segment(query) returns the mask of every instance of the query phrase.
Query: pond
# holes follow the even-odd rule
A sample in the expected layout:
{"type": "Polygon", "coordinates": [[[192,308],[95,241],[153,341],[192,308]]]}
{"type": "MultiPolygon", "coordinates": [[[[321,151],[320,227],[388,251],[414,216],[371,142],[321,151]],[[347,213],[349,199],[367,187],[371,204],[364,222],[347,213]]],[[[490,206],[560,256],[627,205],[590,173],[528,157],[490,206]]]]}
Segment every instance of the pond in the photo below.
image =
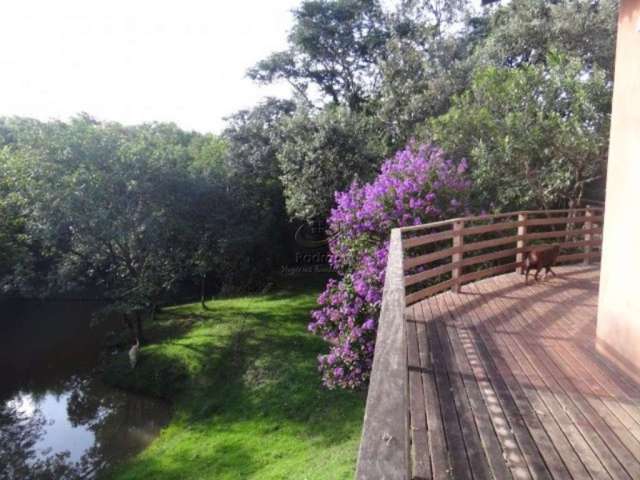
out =
{"type": "Polygon", "coordinates": [[[11,301],[0,303],[0,436],[0,479],[57,479],[94,478],[107,467],[117,464],[142,450],[169,420],[170,408],[164,402],[111,388],[101,382],[96,370],[102,355],[115,353],[103,351],[105,333],[120,326],[115,321],[105,321],[92,326],[92,315],[100,305],[92,302],[66,301],[57,302],[11,301]]]}

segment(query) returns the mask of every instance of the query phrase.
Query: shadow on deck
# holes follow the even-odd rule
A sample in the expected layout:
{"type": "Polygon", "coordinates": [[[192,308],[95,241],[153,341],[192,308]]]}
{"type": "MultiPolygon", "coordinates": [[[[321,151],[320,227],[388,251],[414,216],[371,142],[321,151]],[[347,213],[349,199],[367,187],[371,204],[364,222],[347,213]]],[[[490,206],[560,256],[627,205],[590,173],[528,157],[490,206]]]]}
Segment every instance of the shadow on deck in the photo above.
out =
{"type": "Polygon", "coordinates": [[[595,336],[599,266],[570,266],[557,268],[558,277],[525,286],[521,275],[514,272],[464,285],[459,293],[447,292],[430,297],[405,309],[406,324],[411,478],[500,479],[552,478],[595,479],[640,478],[640,387],[595,351],[595,336]]]}

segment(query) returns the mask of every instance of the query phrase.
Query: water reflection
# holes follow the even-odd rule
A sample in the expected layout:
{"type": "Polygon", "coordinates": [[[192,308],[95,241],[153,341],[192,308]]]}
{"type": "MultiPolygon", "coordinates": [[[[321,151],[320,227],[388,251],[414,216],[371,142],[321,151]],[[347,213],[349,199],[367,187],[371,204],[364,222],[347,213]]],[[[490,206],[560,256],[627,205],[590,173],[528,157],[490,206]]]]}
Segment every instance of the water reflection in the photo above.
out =
{"type": "Polygon", "coordinates": [[[96,329],[88,328],[88,306],[84,305],[74,309],[65,304],[39,305],[35,307],[20,305],[18,309],[4,309],[0,319],[2,342],[0,355],[2,378],[0,393],[0,466],[0,479],[63,479],[92,478],[104,468],[117,463],[138,452],[148,444],[168,420],[170,408],[162,402],[109,388],[92,373],[100,353],[99,340],[106,326],[96,329]],[[53,327],[58,331],[47,343],[43,338],[53,327]],[[17,329],[10,326],[17,319],[20,324],[17,329]],[[28,332],[27,337],[15,333],[28,332]],[[57,313],[64,311],[61,319],[57,313]]]}

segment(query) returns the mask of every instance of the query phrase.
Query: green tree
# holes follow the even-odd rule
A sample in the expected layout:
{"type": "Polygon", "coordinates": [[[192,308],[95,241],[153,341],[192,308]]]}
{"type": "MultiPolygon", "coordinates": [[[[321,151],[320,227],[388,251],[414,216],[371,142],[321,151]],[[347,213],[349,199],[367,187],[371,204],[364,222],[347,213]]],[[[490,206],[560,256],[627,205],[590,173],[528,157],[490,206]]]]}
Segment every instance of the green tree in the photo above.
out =
{"type": "Polygon", "coordinates": [[[377,113],[385,124],[392,152],[402,146],[416,133],[415,128],[431,117],[445,113],[450,105],[450,98],[467,88],[475,65],[472,53],[486,35],[487,18],[474,16],[469,3],[465,1],[446,2],[441,0],[428,0],[424,1],[408,0],[402,2],[392,18],[393,34],[386,46],[386,54],[380,64],[382,79],[377,113]]]}
{"type": "MultiPolygon", "coordinates": [[[[26,162],[24,156],[7,145],[0,147],[0,292],[7,292],[11,290],[11,284],[6,282],[9,275],[15,273],[21,283],[27,283],[21,274],[23,270],[18,266],[26,264],[31,257],[29,241],[25,228],[26,220],[22,214],[25,207],[25,199],[17,185],[24,185],[26,179],[24,166],[26,162]]],[[[32,269],[27,269],[28,273],[32,269]]]]}
{"type": "Polygon", "coordinates": [[[332,107],[316,113],[305,109],[301,110],[283,122],[284,137],[279,145],[278,157],[282,171],[281,175],[288,213],[293,217],[302,220],[325,219],[334,203],[334,192],[345,190],[356,177],[366,181],[373,175],[384,157],[385,149],[383,141],[384,133],[373,117],[350,111],[343,107],[332,107]]]}
{"type": "Polygon", "coordinates": [[[226,260],[223,269],[228,280],[228,287],[241,286],[252,289],[260,288],[271,275],[285,260],[292,235],[288,235],[289,223],[286,212],[279,166],[276,155],[281,133],[280,125],[296,108],[293,102],[270,98],[251,109],[238,112],[228,119],[228,126],[223,133],[229,147],[225,164],[228,175],[229,192],[232,206],[232,215],[227,239],[222,247],[222,258],[226,260]]]}
{"type": "Polygon", "coordinates": [[[190,170],[195,174],[202,175],[211,180],[215,180],[225,176],[227,173],[225,162],[228,154],[229,146],[227,139],[221,136],[212,134],[206,134],[204,135],[194,135],[188,147],[191,163],[190,170]]]}
{"type": "Polygon", "coordinates": [[[601,178],[605,169],[610,115],[611,84],[607,81],[605,72],[597,67],[588,68],[579,60],[552,52],[547,56],[545,64],[526,66],[517,69],[490,67],[478,71],[469,90],[453,99],[453,105],[448,113],[429,122],[426,134],[456,157],[466,157],[470,160],[476,200],[481,207],[502,210],[514,210],[522,208],[548,208],[575,204],[581,200],[585,187],[601,178]]]}
{"type": "MultiPolygon", "coordinates": [[[[23,181],[12,181],[10,188],[21,198],[19,216],[24,219],[23,231],[38,254],[47,261],[36,265],[28,255],[19,263],[22,268],[30,271],[39,282],[30,281],[30,285],[44,285],[45,293],[98,288],[102,295],[110,300],[109,309],[122,312],[133,331],[132,313],[137,320],[136,335],[142,337],[142,318],[196,275],[214,267],[212,260],[222,236],[227,233],[223,219],[229,214],[228,189],[223,176],[218,174],[220,159],[210,151],[218,152],[215,139],[200,138],[197,134],[185,132],[170,124],[151,124],[128,128],[114,123],[101,123],[83,115],[68,123],[58,122],[45,123],[19,120],[8,122],[14,134],[12,148],[24,153],[21,164],[23,181]]],[[[10,276],[14,286],[19,288],[23,282],[15,282],[20,270],[16,266],[10,276]]]]}
{"type": "Polygon", "coordinates": [[[219,284],[223,282],[224,275],[221,248],[225,243],[225,239],[230,235],[231,214],[229,172],[227,161],[229,149],[229,141],[221,136],[208,134],[201,136],[194,136],[189,147],[191,158],[190,172],[198,177],[199,181],[192,181],[199,189],[194,198],[189,219],[192,227],[188,231],[193,243],[192,269],[194,274],[199,278],[201,306],[206,309],[207,287],[211,280],[219,284]]]}
{"type": "Polygon", "coordinates": [[[525,64],[545,62],[548,53],[555,50],[581,59],[586,68],[597,67],[605,71],[608,79],[613,79],[613,72],[618,4],[618,0],[514,0],[500,6],[489,14],[489,33],[486,39],[476,53],[478,62],[487,65],[516,67],[525,64]]]}
{"type": "Polygon", "coordinates": [[[300,95],[309,101],[308,89],[312,85],[336,104],[345,104],[354,109],[360,108],[374,89],[379,76],[377,66],[379,58],[384,55],[388,31],[384,14],[378,0],[305,0],[293,11],[294,23],[289,39],[289,49],[275,53],[260,62],[247,73],[250,77],[261,82],[270,83],[276,80],[283,79],[290,83],[300,95]]]}

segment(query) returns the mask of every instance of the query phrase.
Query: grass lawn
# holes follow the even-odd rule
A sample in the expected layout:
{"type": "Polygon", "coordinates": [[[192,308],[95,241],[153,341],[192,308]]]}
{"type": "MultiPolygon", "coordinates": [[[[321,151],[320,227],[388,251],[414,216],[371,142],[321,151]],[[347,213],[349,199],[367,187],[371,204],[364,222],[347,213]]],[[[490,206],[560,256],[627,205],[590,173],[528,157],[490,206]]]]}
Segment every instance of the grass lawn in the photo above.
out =
{"type": "Polygon", "coordinates": [[[316,362],[317,355],[327,349],[321,340],[306,331],[310,310],[314,307],[317,290],[301,290],[209,302],[207,311],[198,304],[167,308],[148,332],[150,342],[142,348],[138,367],[132,372],[123,353],[105,372],[105,379],[114,384],[171,399],[175,408],[173,419],[147,449],[131,460],[108,472],[107,477],[121,480],[158,479],[335,479],[353,478],[364,409],[364,395],[360,392],[330,391],[322,388],[316,362]]]}

